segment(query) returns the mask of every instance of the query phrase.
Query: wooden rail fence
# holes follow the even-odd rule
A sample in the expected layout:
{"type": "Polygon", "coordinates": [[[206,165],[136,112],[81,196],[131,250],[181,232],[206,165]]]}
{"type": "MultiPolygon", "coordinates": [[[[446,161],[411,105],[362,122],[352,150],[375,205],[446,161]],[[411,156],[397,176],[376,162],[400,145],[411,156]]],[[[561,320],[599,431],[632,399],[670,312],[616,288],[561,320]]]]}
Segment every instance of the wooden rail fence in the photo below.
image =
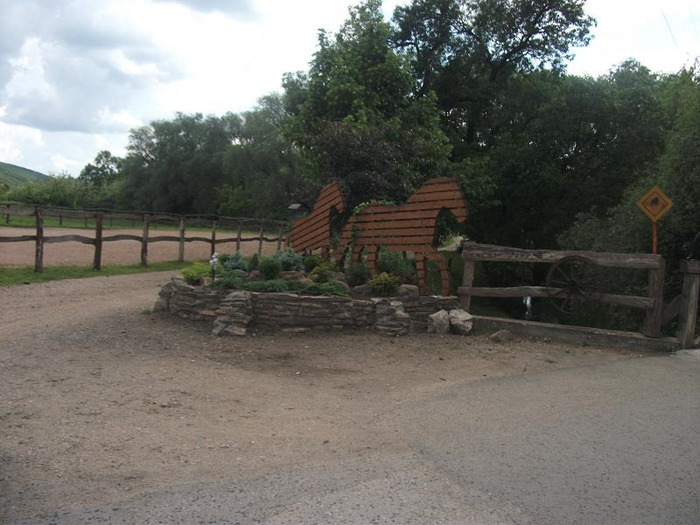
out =
{"type": "Polygon", "coordinates": [[[44,244],[67,242],[78,242],[94,246],[93,269],[101,270],[103,246],[106,242],[132,240],[141,243],[141,266],[148,266],[148,244],[156,242],[178,242],[178,262],[184,262],[185,243],[198,242],[210,243],[212,256],[218,244],[236,242],[236,252],[240,251],[241,243],[258,242],[257,254],[261,254],[264,242],[276,242],[276,250],[280,251],[286,243],[287,222],[280,221],[205,215],[184,215],[143,212],[120,212],[109,210],[78,210],[35,206],[29,207],[11,203],[0,203],[0,215],[5,215],[5,224],[10,224],[10,216],[34,216],[36,235],[0,236],[0,243],[33,241],[35,245],[35,272],[43,272],[44,244]],[[66,235],[46,236],[44,229],[44,217],[59,217],[59,227],[65,218],[84,220],[86,228],[89,221],[94,221],[95,229],[95,238],[72,234],[66,235]],[[105,235],[104,222],[108,220],[110,225],[115,221],[132,221],[133,226],[140,223],[142,227],[142,235],[124,234],[105,235]],[[168,223],[177,224],[178,235],[152,235],[152,225],[157,227],[158,223],[168,223]],[[211,227],[211,234],[207,237],[202,236],[186,237],[186,228],[188,226],[211,227]],[[222,228],[236,230],[236,237],[217,238],[217,232],[221,233],[222,228]],[[258,231],[257,237],[243,237],[243,231],[253,229],[258,231]],[[265,233],[272,231],[278,233],[273,237],[266,237],[265,233]]]}
{"type": "Polygon", "coordinates": [[[469,311],[472,297],[510,298],[525,297],[550,297],[563,290],[539,286],[495,287],[473,287],[475,262],[557,263],[566,257],[579,256],[593,261],[602,267],[648,270],[648,296],[636,296],[600,293],[596,295],[597,300],[611,304],[621,305],[644,310],[646,315],[642,333],[649,337],[660,337],[662,326],[678,314],[679,318],[677,337],[681,347],[688,348],[700,344],[700,338],[695,339],[695,328],[697,323],[698,293],[700,286],[700,261],[687,260],[683,262],[684,283],[683,292],[676,302],[675,312],[670,312],[669,304],[664,304],[664,285],[665,261],[660,255],[542,250],[529,250],[473,243],[464,243],[462,254],[464,269],[462,286],[458,289],[463,309],[469,311]]]}

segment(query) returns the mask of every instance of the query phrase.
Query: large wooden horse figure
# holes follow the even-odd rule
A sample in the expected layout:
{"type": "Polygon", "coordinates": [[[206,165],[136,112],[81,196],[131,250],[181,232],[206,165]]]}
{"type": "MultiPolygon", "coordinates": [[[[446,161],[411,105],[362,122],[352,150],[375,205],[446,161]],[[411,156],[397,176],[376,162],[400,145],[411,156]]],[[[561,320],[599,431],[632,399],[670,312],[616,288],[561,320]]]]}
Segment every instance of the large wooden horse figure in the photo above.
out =
{"type": "Polygon", "coordinates": [[[467,217],[466,203],[455,178],[440,177],[429,180],[411,196],[406,203],[395,206],[372,204],[351,217],[343,229],[337,255],[339,259],[343,258],[349,245],[353,245],[352,259],[359,262],[365,252],[368,268],[373,276],[377,274],[376,263],[379,246],[395,251],[414,252],[418,272],[419,286],[422,290],[427,290],[426,269],[426,260],[436,261],[440,271],[442,283],[442,295],[449,294],[449,273],[444,260],[436,249],[437,220],[442,211],[447,210],[452,213],[459,222],[463,223],[467,217]]]}
{"type": "Polygon", "coordinates": [[[294,220],[288,237],[295,252],[310,252],[320,247],[327,257],[331,240],[331,220],[334,212],[343,213],[346,208],[346,202],[337,182],[331,182],[322,188],[310,215],[294,220]]]}

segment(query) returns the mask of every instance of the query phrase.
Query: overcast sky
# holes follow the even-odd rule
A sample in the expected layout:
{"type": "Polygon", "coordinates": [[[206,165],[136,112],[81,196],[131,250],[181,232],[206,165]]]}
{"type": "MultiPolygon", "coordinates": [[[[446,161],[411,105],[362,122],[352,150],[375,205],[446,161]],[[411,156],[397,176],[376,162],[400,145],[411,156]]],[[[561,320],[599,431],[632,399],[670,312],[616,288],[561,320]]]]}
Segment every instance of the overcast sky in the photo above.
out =
{"type": "MultiPolygon", "coordinates": [[[[316,46],[318,29],[337,30],[347,16],[347,7],[355,0],[0,0],[0,160],[46,173],[66,172],[75,175],[104,148],[123,156],[129,129],[155,120],[172,118],[177,111],[220,115],[228,111],[238,112],[253,108],[259,97],[281,89],[281,79],[284,72],[306,70],[316,46]]],[[[587,11],[599,21],[590,47],[578,50],[569,72],[599,76],[629,57],[635,58],[654,71],[672,72],[693,64],[700,52],[700,0],[588,0],[587,11]]],[[[388,18],[396,5],[406,1],[384,0],[385,11],[388,18]]]]}

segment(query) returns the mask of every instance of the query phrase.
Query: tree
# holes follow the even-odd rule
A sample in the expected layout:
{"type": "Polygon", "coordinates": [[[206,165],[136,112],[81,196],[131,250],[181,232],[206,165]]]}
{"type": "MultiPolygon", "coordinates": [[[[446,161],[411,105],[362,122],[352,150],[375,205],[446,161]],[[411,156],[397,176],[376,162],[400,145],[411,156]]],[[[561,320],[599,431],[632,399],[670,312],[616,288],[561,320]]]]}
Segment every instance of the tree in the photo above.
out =
{"type": "Polygon", "coordinates": [[[78,178],[85,183],[94,185],[95,187],[99,188],[115,181],[119,175],[120,165],[122,160],[114,156],[108,150],[102,150],[95,156],[94,163],[88,163],[81,172],[78,178]]]}
{"type": "Polygon", "coordinates": [[[394,18],[397,28],[394,38],[395,46],[410,58],[416,80],[416,93],[426,93],[432,90],[437,94],[439,105],[444,112],[443,123],[454,148],[453,158],[458,161],[477,153],[484,147],[493,145],[493,127],[499,119],[499,107],[510,78],[515,75],[546,69],[561,70],[573,47],[587,45],[589,32],[595,21],[583,12],[584,0],[414,0],[410,5],[396,8],[394,18]]]}
{"type": "Polygon", "coordinates": [[[308,74],[286,75],[284,82],[286,104],[291,116],[285,132],[300,148],[309,164],[311,176],[320,184],[334,178],[341,179],[345,185],[351,205],[374,198],[403,200],[426,178],[443,174],[447,168],[448,143],[439,126],[439,116],[433,95],[416,96],[412,94],[413,80],[408,61],[392,49],[390,40],[392,33],[390,25],[384,21],[379,0],[370,0],[350,9],[350,16],[335,36],[320,32],[318,48],[308,74]]]}

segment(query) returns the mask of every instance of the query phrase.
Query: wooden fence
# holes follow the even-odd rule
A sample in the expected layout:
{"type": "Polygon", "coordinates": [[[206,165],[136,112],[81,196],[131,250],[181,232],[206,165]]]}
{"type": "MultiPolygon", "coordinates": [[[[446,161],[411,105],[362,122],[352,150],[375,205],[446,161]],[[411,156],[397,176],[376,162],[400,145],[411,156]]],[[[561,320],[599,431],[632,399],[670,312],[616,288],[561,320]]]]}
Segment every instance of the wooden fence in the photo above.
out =
{"type": "Polygon", "coordinates": [[[680,346],[687,349],[700,342],[700,338],[695,340],[695,329],[697,321],[698,291],[700,287],[700,261],[685,260],[682,269],[685,275],[683,293],[668,304],[664,304],[664,283],[665,261],[661,256],[648,254],[632,254],[543,250],[528,250],[473,243],[464,243],[462,255],[465,264],[462,285],[458,290],[463,308],[469,312],[471,297],[512,298],[523,297],[552,297],[565,290],[543,286],[522,286],[502,288],[494,287],[473,287],[475,262],[546,263],[554,264],[568,257],[580,257],[589,260],[602,267],[648,270],[648,296],[638,296],[597,293],[596,300],[607,303],[627,306],[644,310],[646,315],[642,333],[649,337],[660,337],[662,326],[679,315],[679,325],[677,335],[680,346]]]}
{"type": "Polygon", "coordinates": [[[0,215],[5,215],[5,224],[9,225],[11,216],[33,216],[35,220],[36,234],[7,237],[0,235],[0,243],[31,241],[35,243],[35,272],[43,272],[44,245],[49,243],[70,242],[78,242],[94,246],[93,269],[101,270],[103,245],[107,242],[130,240],[141,242],[141,266],[148,266],[148,245],[155,242],[178,242],[178,262],[184,262],[185,243],[198,242],[210,243],[212,256],[218,244],[236,242],[236,252],[240,251],[241,243],[258,242],[257,254],[261,254],[264,242],[276,242],[276,250],[280,251],[286,242],[287,222],[208,215],[183,215],[146,212],[121,212],[109,210],[79,210],[39,206],[31,207],[14,203],[0,203],[0,215]],[[83,220],[87,229],[90,220],[95,223],[95,238],[82,235],[68,235],[46,236],[44,230],[44,217],[59,217],[59,227],[66,218],[83,220]],[[131,221],[133,226],[140,224],[142,228],[142,235],[125,234],[105,235],[105,221],[112,225],[114,221],[131,221]],[[161,235],[153,236],[151,232],[159,223],[177,225],[178,235],[161,235]],[[186,226],[212,228],[208,237],[186,237],[186,226]],[[217,230],[220,234],[222,228],[236,231],[236,237],[218,238],[217,230]],[[252,229],[258,232],[257,237],[243,237],[243,231],[252,229]],[[278,234],[273,237],[266,237],[264,233],[274,231],[278,234]]]}

